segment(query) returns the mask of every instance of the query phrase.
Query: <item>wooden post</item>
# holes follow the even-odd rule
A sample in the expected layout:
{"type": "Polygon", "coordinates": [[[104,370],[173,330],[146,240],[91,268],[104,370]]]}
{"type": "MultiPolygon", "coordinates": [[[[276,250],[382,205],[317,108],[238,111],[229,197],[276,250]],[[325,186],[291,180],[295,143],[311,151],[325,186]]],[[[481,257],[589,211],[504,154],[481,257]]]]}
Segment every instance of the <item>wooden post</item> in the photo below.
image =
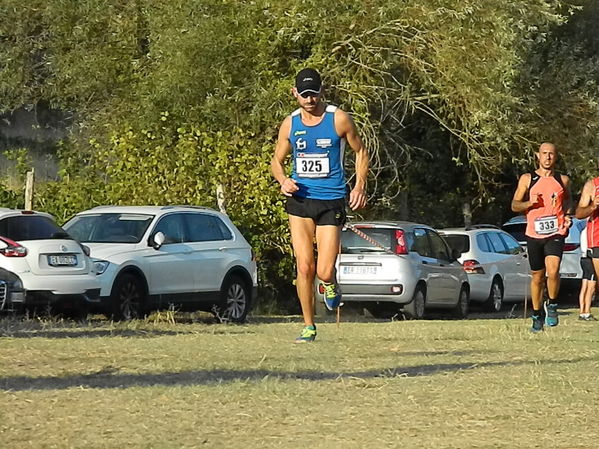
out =
{"type": "Polygon", "coordinates": [[[33,202],[34,180],[34,169],[32,168],[26,175],[25,198],[25,210],[33,210],[33,202]]]}
{"type": "Polygon", "coordinates": [[[218,207],[219,211],[226,214],[225,200],[225,196],[223,186],[220,184],[218,184],[216,190],[216,194],[218,207]]]}
{"type": "Polygon", "coordinates": [[[464,224],[465,228],[469,228],[471,226],[472,222],[472,216],[470,202],[464,202],[463,205],[463,210],[464,224]]]}

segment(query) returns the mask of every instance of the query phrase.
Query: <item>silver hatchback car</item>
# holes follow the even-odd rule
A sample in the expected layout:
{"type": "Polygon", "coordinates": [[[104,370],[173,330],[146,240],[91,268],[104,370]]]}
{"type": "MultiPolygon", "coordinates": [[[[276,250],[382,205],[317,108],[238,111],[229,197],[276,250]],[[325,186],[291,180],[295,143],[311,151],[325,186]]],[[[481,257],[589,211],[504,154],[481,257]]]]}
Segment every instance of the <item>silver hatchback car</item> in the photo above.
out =
{"type": "Polygon", "coordinates": [[[466,318],[469,310],[469,287],[467,275],[457,260],[458,254],[452,252],[443,238],[433,229],[426,225],[408,222],[357,222],[344,226],[341,238],[341,253],[337,259],[337,276],[341,287],[344,303],[358,303],[367,309],[374,317],[391,317],[401,310],[408,318],[419,319],[423,317],[426,309],[443,309],[451,311],[455,317],[466,318]]]}

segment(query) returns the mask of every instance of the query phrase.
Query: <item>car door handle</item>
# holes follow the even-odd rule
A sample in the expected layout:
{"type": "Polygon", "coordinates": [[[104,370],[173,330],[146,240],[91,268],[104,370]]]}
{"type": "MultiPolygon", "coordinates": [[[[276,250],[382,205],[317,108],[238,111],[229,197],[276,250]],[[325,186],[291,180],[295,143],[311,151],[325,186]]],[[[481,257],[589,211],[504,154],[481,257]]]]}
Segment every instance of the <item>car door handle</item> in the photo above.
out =
{"type": "Polygon", "coordinates": [[[227,247],[219,247],[218,249],[219,251],[223,251],[227,249],[227,247]]]}

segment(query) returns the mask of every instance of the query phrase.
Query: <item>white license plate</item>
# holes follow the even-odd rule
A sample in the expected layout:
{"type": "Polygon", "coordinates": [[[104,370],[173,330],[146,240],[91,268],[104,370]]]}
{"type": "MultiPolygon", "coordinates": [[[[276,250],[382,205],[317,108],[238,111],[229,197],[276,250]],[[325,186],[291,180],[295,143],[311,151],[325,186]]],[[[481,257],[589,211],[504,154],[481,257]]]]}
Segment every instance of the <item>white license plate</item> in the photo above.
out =
{"type": "Polygon", "coordinates": [[[345,274],[371,275],[376,275],[378,267],[376,266],[342,266],[342,273],[345,274]]]}
{"type": "Polygon", "coordinates": [[[77,255],[48,255],[48,264],[52,266],[73,266],[77,265],[77,255]]]}

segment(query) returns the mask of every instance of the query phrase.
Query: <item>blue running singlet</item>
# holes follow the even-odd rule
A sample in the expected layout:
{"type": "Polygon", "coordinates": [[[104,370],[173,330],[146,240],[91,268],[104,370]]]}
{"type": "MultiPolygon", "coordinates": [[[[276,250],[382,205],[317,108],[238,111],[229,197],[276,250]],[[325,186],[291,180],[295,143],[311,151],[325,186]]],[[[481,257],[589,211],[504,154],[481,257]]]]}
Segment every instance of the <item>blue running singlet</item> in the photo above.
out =
{"type": "Polygon", "coordinates": [[[312,126],[305,125],[301,119],[300,108],[291,114],[291,126],[289,140],[292,147],[293,168],[292,177],[300,189],[293,194],[298,197],[322,200],[332,200],[346,197],[343,161],[346,139],[339,136],[335,129],[334,117],[337,107],[328,105],[325,110],[324,116],[319,124],[312,126]]]}

